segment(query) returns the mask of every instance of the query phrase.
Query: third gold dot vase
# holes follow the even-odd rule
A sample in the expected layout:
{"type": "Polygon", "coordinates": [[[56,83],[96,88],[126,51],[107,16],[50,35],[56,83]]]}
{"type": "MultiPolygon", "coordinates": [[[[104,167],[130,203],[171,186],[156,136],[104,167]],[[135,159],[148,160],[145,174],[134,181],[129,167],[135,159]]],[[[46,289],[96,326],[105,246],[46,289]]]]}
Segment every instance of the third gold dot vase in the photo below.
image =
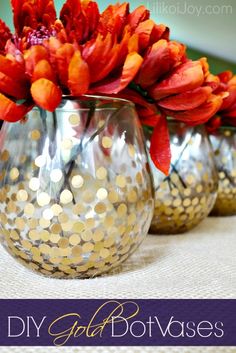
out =
{"type": "Polygon", "coordinates": [[[29,113],[24,123],[9,124],[4,122],[0,137],[0,230],[1,242],[8,252],[24,265],[47,276],[62,278],[77,278],[92,277],[107,271],[123,262],[135,250],[145,237],[149,229],[153,212],[153,192],[141,128],[133,105],[129,101],[99,97],[83,97],[80,101],[68,97],[62,101],[61,106],[53,113],[35,109],[29,113]]]}
{"type": "MultiPolygon", "coordinates": [[[[211,211],[216,199],[218,183],[217,171],[214,164],[213,153],[204,126],[190,127],[183,123],[169,120],[168,125],[170,135],[172,159],[169,176],[166,176],[158,170],[150,160],[151,168],[153,173],[155,190],[155,206],[154,215],[151,226],[151,233],[158,234],[174,234],[183,233],[191,229],[200,223],[211,211]]],[[[146,132],[150,139],[151,131],[146,132]]]]}
{"type": "Polygon", "coordinates": [[[219,186],[217,199],[211,215],[216,216],[229,216],[236,215],[236,127],[225,127],[227,126],[219,128],[215,133],[210,134],[210,139],[213,147],[215,159],[219,176],[219,186]]]}

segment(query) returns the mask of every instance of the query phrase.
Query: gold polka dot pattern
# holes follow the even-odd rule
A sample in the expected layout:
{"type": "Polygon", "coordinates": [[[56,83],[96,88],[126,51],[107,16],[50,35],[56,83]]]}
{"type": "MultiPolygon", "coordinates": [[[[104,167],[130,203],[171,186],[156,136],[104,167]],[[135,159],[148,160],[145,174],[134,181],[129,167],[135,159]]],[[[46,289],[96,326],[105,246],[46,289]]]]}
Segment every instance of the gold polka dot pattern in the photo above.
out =
{"type": "Polygon", "coordinates": [[[213,146],[215,159],[219,177],[219,182],[218,195],[211,215],[216,216],[231,216],[236,215],[236,147],[236,129],[234,128],[229,129],[226,127],[222,127],[215,135],[211,135],[210,138],[213,146]]]}
{"type": "Polygon", "coordinates": [[[171,141],[172,159],[171,163],[170,174],[166,177],[158,171],[153,164],[151,164],[154,176],[155,192],[155,204],[154,215],[150,229],[151,233],[158,234],[177,234],[187,232],[198,224],[209,215],[215,202],[218,185],[218,180],[210,145],[205,132],[202,127],[191,128],[179,123],[170,122],[169,124],[171,141]]]}
{"type": "MultiPolygon", "coordinates": [[[[6,143],[3,150],[0,154],[0,168],[1,172],[0,187],[0,219],[1,241],[10,254],[27,267],[44,275],[59,278],[84,278],[93,277],[105,272],[122,263],[141,243],[148,231],[151,221],[153,206],[153,201],[150,175],[147,169],[147,158],[143,149],[135,142],[129,141],[125,144],[122,137],[117,141],[110,138],[110,132],[104,131],[102,142],[98,139],[93,141],[94,147],[82,153],[71,162],[71,157],[81,146],[80,138],[76,134],[85,122],[76,112],[70,111],[67,115],[67,119],[63,116],[63,124],[67,124],[68,129],[58,137],[56,154],[53,146],[48,145],[48,153],[40,147],[45,139],[45,132],[40,120],[40,116],[29,119],[25,126],[17,125],[23,135],[25,129],[29,129],[27,123],[32,129],[27,131],[25,142],[28,147],[18,151],[13,151],[10,147],[10,143],[6,143]],[[118,153],[116,148],[118,144],[118,153]]],[[[106,130],[107,123],[102,124],[97,124],[106,130]]],[[[61,121],[56,121],[59,126],[61,121]]]]}

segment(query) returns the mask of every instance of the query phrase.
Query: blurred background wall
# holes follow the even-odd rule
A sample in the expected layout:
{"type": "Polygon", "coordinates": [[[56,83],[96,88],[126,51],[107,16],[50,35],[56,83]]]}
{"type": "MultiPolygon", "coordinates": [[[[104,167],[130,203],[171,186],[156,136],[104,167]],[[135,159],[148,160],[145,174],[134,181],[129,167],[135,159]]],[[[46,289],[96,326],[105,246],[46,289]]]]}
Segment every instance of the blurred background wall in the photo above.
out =
{"type": "MultiPolygon", "coordinates": [[[[235,38],[236,32],[236,0],[131,0],[131,9],[142,4],[146,6],[151,12],[151,16],[157,23],[164,23],[170,27],[171,31],[171,38],[181,41],[189,46],[189,55],[194,59],[207,55],[211,66],[211,70],[215,73],[225,70],[230,69],[236,73],[236,42],[235,38]]],[[[12,29],[12,18],[10,4],[10,0],[0,0],[0,16],[12,29]]],[[[116,0],[98,0],[101,11],[110,3],[116,3],[116,0]]],[[[54,0],[58,11],[66,0],[54,0]]]]}

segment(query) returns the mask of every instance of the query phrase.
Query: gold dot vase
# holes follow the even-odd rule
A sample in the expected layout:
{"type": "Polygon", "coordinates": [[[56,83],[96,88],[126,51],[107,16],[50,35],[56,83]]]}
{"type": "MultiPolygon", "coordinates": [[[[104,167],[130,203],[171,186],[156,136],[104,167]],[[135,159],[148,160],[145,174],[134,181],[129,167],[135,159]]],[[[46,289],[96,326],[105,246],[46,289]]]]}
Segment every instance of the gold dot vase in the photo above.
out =
{"type": "Polygon", "coordinates": [[[217,199],[211,215],[216,216],[229,216],[236,215],[236,127],[222,127],[214,133],[210,134],[210,139],[213,147],[215,160],[218,172],[219,178],[219,186],[217,199]]]}
{"type": "Polygon", "coordinates": [[[84,97],[79,100],[68,97],[63,99],[61,105],[52,113],[35,108],[26,116],[26,121],[13,124],[4,123],[0,137],[0,230],[1,242],[10,254],[24,265],[44,275],[59,278],[87,278],[101,274],[122,263],[140,244],[147,234],[153,213],[153,190],[148,167],[148,161],[143,140],[142,131],[133,105],[129,101],[102,97],[84,97]]]}
{"type": "MultiPolygon", "coordinates": [[[[154,234],[176,234],[188,231],[199,224],[205,218],[206,218],[212,209],[216,199],[218,184],[217,172],[214,164],[213,153],[204,126],[190,127],[183,123],[169,120],[168,125],[170,136],[172,158],[171,161],[170,174],[166,176],[158,170],[150,160],[151,169],[153,173],[155,192],[155,209],[150,231],[154,234]]],[[[147,130],[146,133],[150,142],[151,131],[147,130]]]]}

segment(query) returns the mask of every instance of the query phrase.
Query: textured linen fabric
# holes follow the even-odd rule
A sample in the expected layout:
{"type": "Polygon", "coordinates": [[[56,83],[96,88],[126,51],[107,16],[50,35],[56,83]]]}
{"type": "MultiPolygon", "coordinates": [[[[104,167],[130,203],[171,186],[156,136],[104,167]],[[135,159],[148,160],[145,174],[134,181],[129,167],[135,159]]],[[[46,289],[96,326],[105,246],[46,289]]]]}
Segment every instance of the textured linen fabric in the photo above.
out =
{"type": "MultiPolygon", "coordinates": [[[[55,299],[66,298],[99,298],[103,299],[116,298],[138,298],[142,299],[149,298],[211,298],[236,299],[236,262],[235,258],[236,240],[236,217],[229,218],[209,218],[193,230],[186,234],[171,236],[161,236],[149,235],[139,249],[123,266],[104,276],[92,279],[80,280],[62,280],[46,278],[29,271],[20,265],[1,248],[0,267],[0,298],[51,298],[55,299]]],[[[0,348],[0,353],[22,352],[29,353],[52,353],[56,352],[63,353],[91,352],[92,353],[140,352],[175,353],[236,352],[236,348],[213,348],[189,348],[156,348],[141,347],[125,348],[114,347],[110,348],[79,348],[11,348],[0,348]]]]}

